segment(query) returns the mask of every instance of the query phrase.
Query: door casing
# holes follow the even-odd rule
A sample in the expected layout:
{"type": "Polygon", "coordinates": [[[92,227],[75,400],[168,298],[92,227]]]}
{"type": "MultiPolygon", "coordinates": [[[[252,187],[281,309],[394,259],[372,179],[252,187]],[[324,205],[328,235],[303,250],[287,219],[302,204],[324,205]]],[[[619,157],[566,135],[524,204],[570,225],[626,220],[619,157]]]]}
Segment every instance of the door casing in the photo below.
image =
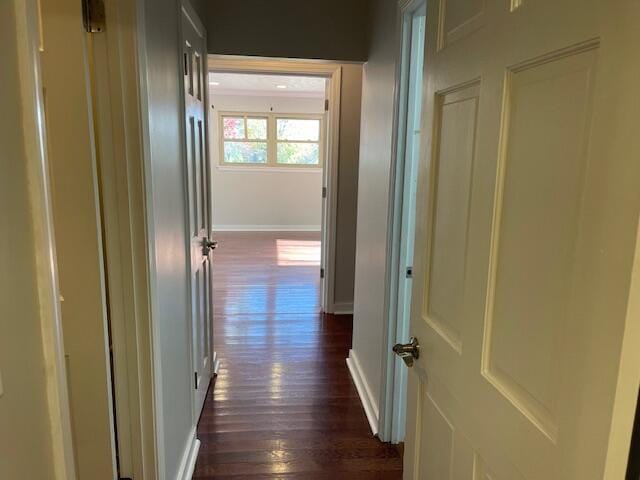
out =
{"type": "Polygon", "coordinates": [[[410,303],[403,299],[402,277],[404,273],[402,257],[402,252],[411,242],[403,236],[404,188],[405,176],[412,174],[407,170],[405,149],[407,132],[408,103],[409,99],[412,29],[411,23],[415,13],[426,6],[426,0],[400,0],[397,5],[398,13],[397,23],[400,40],[399,60],[396,71],[394,108],[393,147],[392,155],[393,161],[390,182],[390,211],[387,243],[390,247],[387,260],[387,268],[385,309],[386,313],[385,324],[382,379],[382,388],[380,402],[379,429],[378,434],[381,440],[396,443],[404,441],[406,404],[407,374],[404,367],[391,350],[394,344],[407,341],[409,328],[408,313],[404,316],[400,312],[404,309],[410,309],[410,303]]]}

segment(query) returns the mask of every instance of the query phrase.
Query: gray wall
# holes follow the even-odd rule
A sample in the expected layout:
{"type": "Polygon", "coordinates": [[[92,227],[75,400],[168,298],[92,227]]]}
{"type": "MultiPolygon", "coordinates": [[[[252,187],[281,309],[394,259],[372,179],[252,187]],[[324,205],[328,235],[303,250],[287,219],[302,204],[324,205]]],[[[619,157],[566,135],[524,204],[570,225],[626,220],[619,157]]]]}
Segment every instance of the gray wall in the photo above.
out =
{"type": "Polygon", "coordinates": [[[366,33],[368,0],[324,0],[313,2],[297,0],[194,0],[195,8],[205,14],[201,16],[205,21],[208,32],[208,43],[209,53],[274,57],[285,57],[350,61],[364,61],[366,56],[366,33]]]}
{"type": "Polygon", "coordinates": [[[0,398],[0,479],[52,479],[54,474],[50,426],[47,407],[46,372],[43,350],[34,250],[46,249],[46,245],[35,245],[26,169],[27,161],[23,140],[21,105],[21,87],[18,72],[17,42],[13,1],[2,1],[0,5],[0,57],[4,61],[0,73],[0,136],[0,267],[0,365],[4,393],[0,398]]]}
{"type": "Polygon", "coordinates": [[[370,50],[368,62],[364,66],[358,202],[355,277],[353,350],[362,369],[361,373],[368,384],[377,406],[381,390],[383,339],[385,312],[385,281],[386,271],[389,197],[392,150],[392,135],[395,71],[397,51],[396,19],[396,0],[375,0],[372,4],[370,50]]]}
{"type": "Polygon", "coordinates": [[[152,272],[152,309],[155,344],[154,358],[160,371],[156,380],[162,400],[157,413],[158,428],[164,435],[160,448],[167,479],[174,479],[184,451],[187,447],[189,433],[193,425],[191,396],[193,373],[189,349],[191,335],[187,316],[189,299],[185,228],[185,199],[183,173],[181,88],[180,84],[178,23],[180,19],[176,0],[145,0],[144,23],[145,32],[143,50],[146,55],[146,67],[142,70],[146,78],[148,117],[143,119],[143,125],[148,131],[149,144],[146,149],[145,169],[151,192],[148,200],[153,209],[147,221],[152,244],[155,249],[151,262],[152,272]]]}
{"type": "Polygon", "coordinates": [[[358,174],[360,150],[360,130],[362,87],[362,66],[354,64],[342,64],[342,91],[341,98],[339,158],[336,230],[336,254],[334,296],[335,304],[346,306],[353,304],[356,246],[356,220],[358,189],[358,174]]]}

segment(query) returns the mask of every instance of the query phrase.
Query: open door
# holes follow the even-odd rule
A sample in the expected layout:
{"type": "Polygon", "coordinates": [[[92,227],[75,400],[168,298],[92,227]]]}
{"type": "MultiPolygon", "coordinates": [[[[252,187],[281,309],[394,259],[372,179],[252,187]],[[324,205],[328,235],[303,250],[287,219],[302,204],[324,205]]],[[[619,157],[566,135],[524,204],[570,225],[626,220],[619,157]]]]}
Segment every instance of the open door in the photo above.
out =
{"type": "MultiPolygon", "coordinates": [[[[84,23],[82,4],[75,0],[42,0],[39,4],[41,8],[41,58],[46,134],[52,197],[52,207],[59,285],[63,338],[71,416],[74,460],[77,477],[81,479],[109,480],[118,476],[116,439],[114,425],[111,359],[113,348],[110,337],[107,283],[105,273],[104,243],[99,182],[98,138],[95,130],[97,98],[91,84],[95,77],[94,53],[95,41],[84,23]]],[[[41,254],[36,248],[33,255],[41,254]]]]}
{"type": "Polygon", "coordinates": [[[187,177],[187,186],[188,223],[190,242],[192,308],[192,353],[194,373],[195,405],[194,413],[197,420],[203,407],[212,374],[211,307],[211,294],[210,253],[216,244],[209,239],[211,229],[209,212],[210,198],[210,181],[206,137],[207,133],[206,118],[206,34],[203,26],[186,1],[182,3],[182,23],[185,117],[185,153],[187,177]]]}
{"type": "Polygon", "coordinates": [[[640,205],[639,184],[640,67],[636,50],[639,43],[640,3],[628,0],[516,0],[496,2],[452,0],[428,3],[425,72],[425,115],[434,128],[425,134],[419,177],[415,271],[410,329],[418,344],[395,348],[412,366],[410,380],[404,479],[437,480],[610,480],[624,478],[638,381],[637,350],[626,347],[635,331],[629,303],[640,205]]]}

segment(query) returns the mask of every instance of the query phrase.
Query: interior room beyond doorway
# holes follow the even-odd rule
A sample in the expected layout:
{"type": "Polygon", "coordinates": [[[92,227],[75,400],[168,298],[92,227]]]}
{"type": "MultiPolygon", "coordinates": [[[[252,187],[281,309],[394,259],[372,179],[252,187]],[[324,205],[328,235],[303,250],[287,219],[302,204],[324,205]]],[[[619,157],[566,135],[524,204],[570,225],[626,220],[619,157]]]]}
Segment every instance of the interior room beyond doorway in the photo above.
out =
{"type": "Polygon", "coordinates": [[[296,76],[211,72],[209,76],[212,174],[212,207],[214,231],[320,231],[322,227],[322,201],[323,169],[326,153],[325,78],[296,76]]]}

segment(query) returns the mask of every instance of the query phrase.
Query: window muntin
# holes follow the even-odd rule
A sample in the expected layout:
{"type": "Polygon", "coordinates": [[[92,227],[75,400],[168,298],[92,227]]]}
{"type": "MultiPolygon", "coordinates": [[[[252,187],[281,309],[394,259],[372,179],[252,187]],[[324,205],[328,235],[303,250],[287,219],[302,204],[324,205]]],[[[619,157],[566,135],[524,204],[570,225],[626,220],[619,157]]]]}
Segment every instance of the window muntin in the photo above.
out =
{"type": "Polygon", "coordinates": [[[324,117],[320,114],[315,115],[262,113],[235,113],[221,112],[219,116],[220,130],[220,165],[249,167],[254,166],[317,168],[322,166],[323,145],[324,133],[323,129],[324,117]]]}

